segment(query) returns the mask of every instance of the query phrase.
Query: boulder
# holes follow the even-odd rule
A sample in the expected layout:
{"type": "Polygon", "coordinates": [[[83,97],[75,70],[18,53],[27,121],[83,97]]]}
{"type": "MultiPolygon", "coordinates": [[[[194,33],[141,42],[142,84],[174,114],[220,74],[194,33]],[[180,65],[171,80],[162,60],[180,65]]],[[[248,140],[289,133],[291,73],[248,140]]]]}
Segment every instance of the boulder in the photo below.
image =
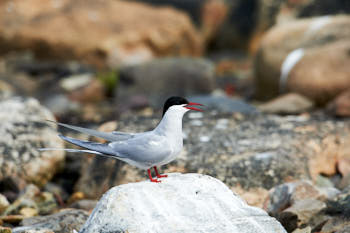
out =
{"type": "Polygon", "coordinates": [[[8,189],[16,192],[24,188],[26,183],[34,183],[42,187],[47,181],[51,179],[57,170],[63,165],[64,159],[64,151],[49,151],[41,152],[36,149],[43,147],[54,148],[63,148],[63,142],[57,136],[56,126],[47,124],[44,120],[54,120],[53,116],[47,109],[40,105],[38,101],[34,99],[11,98],[0,102],[0,117],[2,121],[0,128],[0,135],[2,136],[0,140],[1,147],[0,166],[0,182],[6,191],[8,189]]]}
{"type": "Polygon", "coordinates": [[[276,216],[283,211],[297,202],[310,199],[314,200],[318,200],[325,201],[328,197],[323,194],[320,189],[312,185],[311,182],[303,180],[303,181],[292,182],[286,183],[276,186],[269,191],[269,195],[265,203],[264,209],[272,216],[276,216]]]}
{"type": "Polygon", "coordinates": [[[329,104],[328,108],[330,113],[336,116],[343,117],[350,117],[350,89],[347,90],[341,93],[329,104]]]}
{"type": "Polygon", "coordinates": [[[230,233],[255,232],[286,232],[280,224],[275,219],[268,216],[266,212],[258,208],[249,206],[238,196],[217,179],[208,176],[197,174],[170,174],[169,178],[162,179],[162,183],[158,184],[152,183],[148,181],[117,186],[108,191],[101,199],[92,213],[80,231],[81,233],[98,232],[189,232],[195,231],[200,232],[232,232],[230,233]]]}
{"type": "MultiPolygon", "coordinates": [[[[179,10],[184,12],[190,16],[192,20],[200,30],[202,36],[205,41],[209,41],[215,37],[218,29],[224,22],[227,16],[229,9],[229,5],[226,1],[222,0],[159,0],[133,0],[140,2],[150,4],[157,7],[162,6],[168,6],[173,7],[179,10]]],[[[238,24],[241,22],[235,22],[238,24]]]]}
{"type": "Polygon", "coordinates": [[[215,84],[215,67],[210,61],[202,59],[186,58],[164,58],[145,63],[121,68],[119,75],[120,79],[117,90],[118,109],[124,110],[132,107],[132,100],[136,98],[130,98],[136,95],[141,99],[145,99],[145,103],[149,103],[151,106],[156,107],[162,106],[164,100],[171,96],[186,96],[200,94],[209,94],[214,90],[215,84]]]}
{"type": "Polygon", "coordinates": [[[305,96],[318,104],[324,104],[336,96],[343,91],[349,88],[350,84],[350,57],[348,51],[350,47],[349,39],[350,35],[350,16],[340,15],[297,20],[287,23],[275,26],[268,31],[262,40],[260,47],[255,59],[255,70],[256,96],[260,99],[269,99],[287,91],[301,94],[305,96]]]}
{"type": "MultiPolygon", "coordinates": [[[[192,172],[206,174],[216,177],[232,188],[240,188],[247,191],[258,188],[268,190],[279,184],[304,178],[309,180],[312,173],[312,179],[317,179],[318,174],[337,174],[338,156],[348,156],[350,133],[350,125],[348,120],[334,120],[322,115],[300,116],[281,116],[257,114],[245,115],[241,113],[232,113],[226,114],[208,111],[203,113],[191,112],[185,115],[183,126],[184,140],[184,149],[175,161],[162,168],[165,172],[192,172]]],[[[75,188],[76,191],[82,191],[89,198],[98,197],[111,186],[148,179],[145,172],[115,159],[97,157],[85,160],[81,171],[82,177],[75,188]]],[[[145,117],[134,114],[125,114],[118,122],[117,131],[128,132],[142,132],[153,129],[159,121],[160,114],[145,117]]]]}
{"type": "Polygon", "coordinates": [[[16,227],[12,229],[12,233],[33,232],[44,232],[42,233],[52,232],[59,233],[74,232],[74,230],[79,230],[84,223],[88,217],[88,212],[83,210],[69,209],[63,209],[56,213],[51,215],[34,217],[25,219],[20,222],[21,227],[16,227]]]}
{"type": "MultiPolygon", "coordinates": [[[[294,230],[299,227],[302,227],[308,224],[310,224],[311,219],[316,215],[322,210],[325,209],[326,205],[324,202],[318,200],[310,199],[306,199],[297,202],[283,211],[278,215],[278,219],[288,232],[290,232],[294,230]]],[[[316,225],[321,224],[318,221],[316,225]]]]}
{"type": "Polygon", "coordinates": [[[258,106],[258,107],[262,112],[278,114],[300,114],[308,111],[311,110],[314,104],[307,98],[301,95],[294,93],[289,93],[278,97],[258,106]]]}
{"type": "Polygon", "coordinates": [[[121,64],[135,64],[158,56],[171,55],[200,55],[202,51],[202,44],[200,36],[192,24],[190,19],[186,14],[171,8],[157,8],[134,2],[109,0],[98,3],[92,0],[48,2],[41,0],[32,0],[24,2],[20,0],[10,1],[6,0],[0,3],[0,53],[16,50],[31,50],[39,57],[43,58],[64,59],[75,59],[101,67],[114,67],[121,64]]]}
{"type": "Polygon", "coordinates": [[[282,1],[283,3],[281,5],[277,15],[277,22],[279,23],[288,21],[292,20],[296,18],[302,18],[316,16],[332,15],[341,14],[346,14],[350,12],[350,3],[346,0],[339,0],[335,1],[329,0],[305,0],[303,1],[282,1]]]}

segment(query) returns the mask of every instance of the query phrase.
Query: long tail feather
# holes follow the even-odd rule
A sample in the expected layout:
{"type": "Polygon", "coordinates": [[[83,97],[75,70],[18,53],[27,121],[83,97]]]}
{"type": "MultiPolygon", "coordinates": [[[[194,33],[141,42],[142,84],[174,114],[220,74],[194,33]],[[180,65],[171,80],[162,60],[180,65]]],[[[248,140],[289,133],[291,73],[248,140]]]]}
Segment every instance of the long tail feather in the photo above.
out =
{"type": "Polygon", "coordinates": [[[57,122],[48,120],[46,121],[51,122],[63,127],[65,127],[79,132],[82,133],[97,137],[102,138],[108,141],[116,141],[120,140],[120,136],[116,135],[112,134],[114,133],[109,133],[101,132],[96,130],[80,127],[62,123],[57,122]]]}
{"type": "Polygon", "coordinates": [[[108,144],[97,143],[97,142],[84,141],[68,137],[61,135],[59,135],[59,137],[68,142],[73,144],[84,148],[93,151],[98,152],[102,154],[108,155],[116,157],[121,157],[114,152],[111,147],[108,146],[108,144]]]}
{"type": "Polygon", "coordinates": [[[96,151],[88,150],[75,149],[71,149],[55,148],[38,148],[39,151],[64,151],[76,153],[79,152],[84,153],[88,153],[100,155],[105,155],[101,153],[96,151]]]}

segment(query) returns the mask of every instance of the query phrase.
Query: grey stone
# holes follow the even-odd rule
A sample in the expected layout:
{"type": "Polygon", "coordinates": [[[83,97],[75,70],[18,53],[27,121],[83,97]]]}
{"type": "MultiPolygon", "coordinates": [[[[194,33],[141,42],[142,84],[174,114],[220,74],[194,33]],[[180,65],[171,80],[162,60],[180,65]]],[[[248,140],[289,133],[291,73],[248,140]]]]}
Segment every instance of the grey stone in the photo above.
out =
{"type": "Polygon", "coordinates": [[[350,189],[346,189],[338,195],[332,200],[329,200],[327,203],[326,213],[330,215],[335,215],[342,216],[348,218],[350,218],[350,189]]]}
{"type": "Polygon", "coordinates": [[[11,98],[0,102],[0,118],[2,122],[0,126],[0,154],[0,182],[11,183],[19,189],[23,189],[26,182],[31,182],[41,186],[45,184],[52,177],[62,164],[64,160],[64,151],[49,151],[41,152],[36,149],[43,147],[54,148],[63,148],[63,142],[57,136],[56,126],[47,124],[44,120],[54,120],[54,116],[47,109],[40,105],[38,101],[34,99],[11,98]]]}
{"type": "Polygon", "coordinates": [[[350,220],[342,217],[334,217],[326,222],[322,228],[321,232],[324,233],[346,233],[350,232],[350,220]]]}
{"type": "Polygon", "coordinates": [[[138,65],[123,67],[120,71],[120,79],[117,91],[118,106],[122,111],[132,107],[130,101],[131,96],[142,96],[147,99],[151,106],[156,107],[162,106],[165,99],[172,95],[181,96],[186,96],[200,94],[208,94],[214,90],[215,80],[214,72],[216,67],[208,60],[192,58],[166,58],[156,60],[138,65]]]}
{"type": "Polygon", "coordinates": [[[12,233],[20,233],[29,231],[36,232],[42,230],[49,230],[56,233],[60,233],[73,232],[73,230],[79,230],[84,223],[88,217],[88,213],[83,210],[68,209],[64,209],[57,213],[52,215],[35,217],[23,219],[20,227],[13,228],[12,233]]]}
{"type": "Polygon", "coordinates": [[[97,232],[160,232],[164,233],[169,232],[224,232],[237,233],[286,232],[277,220],[269,216],[263,210],[255,207],[248,206],[243,200],[217,179],[208,176],[197,174],[171,174],[168,178],[162,180],[162,183],[156,184],[148,181],[117,186],[108,191],[101,199],[80,232],[82,233],[97,232]]]}

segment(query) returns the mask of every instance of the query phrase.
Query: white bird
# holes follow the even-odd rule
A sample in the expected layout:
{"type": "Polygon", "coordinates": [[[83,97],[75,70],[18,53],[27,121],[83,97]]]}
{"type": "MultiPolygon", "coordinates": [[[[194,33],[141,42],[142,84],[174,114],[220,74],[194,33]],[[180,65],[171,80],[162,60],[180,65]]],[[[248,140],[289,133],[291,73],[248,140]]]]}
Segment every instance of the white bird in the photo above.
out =
{"type": "MultiPolygon", "coordinates": [[[[60,135],[63,140],[84,148],[84,150],[76,149],[62,149],[69,152],[83,152],[106,156],[118,159],[142,169],[147,169],[148,174],[151,182],[161,182],[157,179],[168,176],[158,174],[157,166],[161,166],[171,162],[176,158],[183,148],[182,119],[185,113],[190,110],[203,111],[192,105],[202,106],[202,104],[190,102],[181,97],[169,97],[164,105],[163,112],[163,117],[157,127],[151,131],[140,133],[135,133],[113,132],[107,133],[85,128],[75,126],[61,123],[57,123],[58,125],[87,134],[105,139],[110,142],[104,144],[100,143],[80,140],[60,135]],[[157,176],[154,180],[151,175],[151,168],[153,167],[157,176]]],[[[57,150],[54,148],[40,148],[41,151],[48,150],[57,150]]]]}

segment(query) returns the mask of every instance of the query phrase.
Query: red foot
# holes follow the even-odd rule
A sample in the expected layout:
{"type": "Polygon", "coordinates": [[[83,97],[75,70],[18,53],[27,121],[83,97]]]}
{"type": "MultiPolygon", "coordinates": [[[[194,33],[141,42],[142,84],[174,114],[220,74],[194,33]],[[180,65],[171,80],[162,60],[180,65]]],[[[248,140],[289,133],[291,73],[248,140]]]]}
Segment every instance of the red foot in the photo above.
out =
{"type": "Polygon", "coordinates": [[[155,179],[153,179],[151,174],[151,170],[150,169],[146,170],[148,171],[149,178],[151,182],[159,183],[162,181],[155,179]]]}
{"type": "Polygon", "coordinates": [[[169,176],[167,175],[161,175],[159,174],[156,166],[154,166],[154,168],[157,178],[164,178],[169,176]]]}
{"type": "Polygon", "coordinates": [[[156,179],[152,179],[154,178],[150,179],[151,182],[160,183],[161,181],[156,179]]]}

